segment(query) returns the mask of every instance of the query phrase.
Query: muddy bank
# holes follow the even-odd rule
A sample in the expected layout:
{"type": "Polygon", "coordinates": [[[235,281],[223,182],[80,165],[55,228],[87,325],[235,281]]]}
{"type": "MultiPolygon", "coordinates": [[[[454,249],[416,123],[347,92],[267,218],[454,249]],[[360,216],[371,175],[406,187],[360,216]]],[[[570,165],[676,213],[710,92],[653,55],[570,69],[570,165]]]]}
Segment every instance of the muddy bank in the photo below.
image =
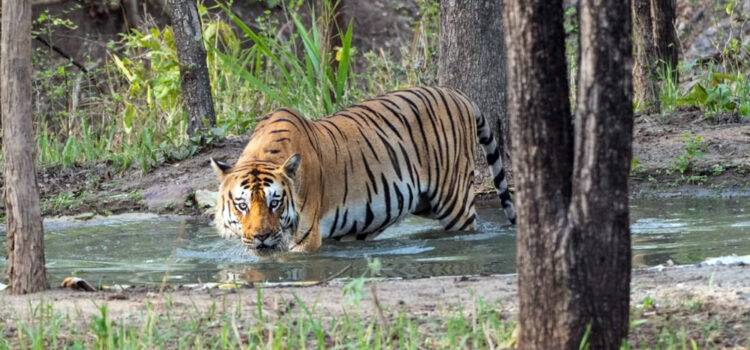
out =
{"type": "MultiPolygon", "coordinates": [[[[693,338],[700,339],[702,344],[721,347],[746,346],[750,332],[747,322],[750,317],[750,268],[746,266],[687,266],[683,267],[655,268],[634,271],[632,286],[632,303],[635,325],[631,332],[631,341],[654,339],[661,327],[680,327],[693,338]],[[707,324],[713,324],[711,332],[705,332],[707,324]]],[[[77,316],[77,323],[98,314],[100,305],[106,305],[112,318],[137,320],[147,303],[156,314],[168,313],[178,319],[195,311],[205,310],[218,305],[238,309],[240,315],[252,315],[257,309],[257,290],[251,287],[242,288],[223,290],[217,288],[204,290],[164,289],[127,289],[123,291],[86,293],[58,289],[30,296],[11,296],[0,292],[0,303],[7,306],[0,310],[0,319],[5,320],[7,329],[16,319],[30,312],[30,306],[42,301],[50,302],[55,311],[77,316]]],[[[513,320],[517,312],[516,295],[516,275],[466,276],[405,280],[370,281],[363,289],[362,301],[356,309],[370,315],[382,312],[390,319],[402,311],[416,318],[441,317],[451,310],[470,310],[478,299],[497,303],[503,315],[513,320]]],[[[329,318],[352,312],[352,306],[345,303],[344,286],[347,280],[335,280],[319,285],[304,287],[264,287],[261,301],[270,314],[302,312],[298,300],[329,318]]]]}

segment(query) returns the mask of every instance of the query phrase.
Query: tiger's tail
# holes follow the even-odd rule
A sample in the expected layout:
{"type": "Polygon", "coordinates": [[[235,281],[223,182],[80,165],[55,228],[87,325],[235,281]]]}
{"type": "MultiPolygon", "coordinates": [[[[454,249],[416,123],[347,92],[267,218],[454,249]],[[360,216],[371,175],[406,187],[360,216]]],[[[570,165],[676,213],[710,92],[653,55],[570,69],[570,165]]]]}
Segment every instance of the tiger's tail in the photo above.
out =
{"type": "Polygon", "coordinates": [[[493,177],[493,182],[500,199],[501,205],[507,217],[511,224],[515,225],[516,221],[516,213],[509,190],[503,165],[501,154],[493,134],[483,114],[475,107],[475,114],[477,129],[477,134],[478,140],[484,149],[488,165],[490,166],[493,177]]]}

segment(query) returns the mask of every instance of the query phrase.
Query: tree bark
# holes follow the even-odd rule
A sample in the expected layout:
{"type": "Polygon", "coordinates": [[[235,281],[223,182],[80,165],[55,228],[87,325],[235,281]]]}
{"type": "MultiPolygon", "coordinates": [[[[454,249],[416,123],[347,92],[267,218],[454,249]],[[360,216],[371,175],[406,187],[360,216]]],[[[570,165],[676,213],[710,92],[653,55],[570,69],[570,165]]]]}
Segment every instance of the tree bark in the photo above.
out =
{"type": "Polygon", "coordinates": [[[137,0],[122,0],[121,2],[125,16],[127,20],[127,28],[138,28],[142,26],[143,21],[140,14],[139,5],[137,0]]]}
{"type": "Polygon", "coordinates": [[[656,46],[654,45],[653,24],[650,0],[633,0],[632,5],[633,31],[635,51],[636,52],[635,63],[633,71],[633,80],[634,98],[640,105],[640,110],[646,113],[655,113],[659,112],[660,108],[657,83],[658,79],[656,62],[657,58],[656,46]]]}
{"type": "Polygon", "coordinates": [[[515,161],[518,220],[519,349],[578,349],[588,326],[588,346],[593,349],[617,349],[628,332],[630,253],[627,180],[630,165],[632,133],[631,80],[630,2],[621,0],[580,0],[580,32],[581,64],[574,143],[566,76],[562,0],[513,0],[506,2],[505,14],[508,55],[508,104],[515,161]]]}
{"type": "MultiPolygon", "coordinates": [[[[500,147],[506,169],[510,169],[509,149],[510,141],[509,126],[506,111],[506,91],[505,46],[503,39],[502,0],[478,0],[472,1],[440,0],[441,22],[438,70],[438,85],[454,88],[464,93],[475,102],[486,118],[500,147]]],[[[483,152],[478,149],[476,162],[479,175],[488,176],[487,162],[483,152]]]]}
{"type": "Polygon", "coordinates": [[[633,124],[631,71],[632,63],[631,25],[628,0],[581,0],[581,76],[576,121],[576,142],[571,206],[568,217],[568,230],[563,238],[570,274],[571,306],[575,307],[575,314],[570,314],[569,332],[579,332],[590,326],[589,344],[591,349],[617,349],[627,335],[629,315],[631,256],[628,197],[628,178],[632,155],[631,149],[633,124]]]}
{"type": "Polygon", "coordinates": [[[562,0],[506,0],[504,15],[506,37],[508,83],[507,87],[508,105],[514,162],[517,214],[517,261],[519,296],[519,349],[568,349],[575,340],[564,326],[565,316],[569,309],[570,292],[566,287],[566,268],[555,254],[567,222],[567,210],[571,196],[571,177],[573,169],[573,128],[570,108],[564,40],[563,13],[562,0]]]}
{"type": "Polygon", "coordinates": [[[43,230],[35,168],[35,154],[36,146],[33,133],[32,114],[32,96],[31,81],[32,71],[31,0],[2,0],[2,13],[0,47],[0,100],[2,116],[5,188],[5,201],[7,244],[8,274],[11,293],[16,294],[33,293],[47,288],[44,252],[43,230]]]}
{"type": "Polygon", "coordinates": [[[201,23],[196,4],[193,0],[169,0],[169,4],[176,48],[180,64],[181,84],[183,99],[188,115],[188,125],[187,129],[188,135],[192,137],[208,127],[215,125],[215,115],[207,66],[205,49],[203,44],[201,23]]]}
{"type": "Polygon", "coordinates": [[[666,72],[667,68],[671,72],[673,81],[678,82],[678,72],[679,44],[675,30],[676,4],[676,0],[651,0],[651,8],[653,28],[653,36],[658,62],[658,70],[666,72]]]}

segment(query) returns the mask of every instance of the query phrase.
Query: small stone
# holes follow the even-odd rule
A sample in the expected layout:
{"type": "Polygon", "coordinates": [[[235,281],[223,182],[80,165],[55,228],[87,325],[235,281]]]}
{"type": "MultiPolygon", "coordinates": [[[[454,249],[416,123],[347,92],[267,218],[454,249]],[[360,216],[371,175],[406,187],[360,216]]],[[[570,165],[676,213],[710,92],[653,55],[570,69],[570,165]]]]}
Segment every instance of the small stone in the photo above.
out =
{"type": "Polygon", "coordinates": [[[132,288],[132,286],[128,285],[116,284],[118,285],[108,285],[102,286],[102,289],[108,291],[116,292],[120,293],[124,291],[132,288]]]}
{"type": "Polygon", "coordinates": [[[85,213],[81,213],[73,217],[75,220],[86,221],[91,219],[95,217],[96,215],[95,213],[91,212],[83,212],[85,213]]]}
{"type": "Polygon", "coordinates": [[[206,190],[197,190],[195,193],[195,200],[197,204],[198,208],[210,208],[214,207],[218,199],[218,192],[206,190]]]}
{"type": "Polygon", "coordinates": [[[8,288],[8,285],[6,285],[2,283],[0,283],[0,291],[2,291],[8,288]]]}
{"type": "Polygon", "coordinates": [[[239,285],[238,285],[234,283],[226,283],[218,285],[218,288],[221,290],[234,290],[239,288],[239,285]]]}

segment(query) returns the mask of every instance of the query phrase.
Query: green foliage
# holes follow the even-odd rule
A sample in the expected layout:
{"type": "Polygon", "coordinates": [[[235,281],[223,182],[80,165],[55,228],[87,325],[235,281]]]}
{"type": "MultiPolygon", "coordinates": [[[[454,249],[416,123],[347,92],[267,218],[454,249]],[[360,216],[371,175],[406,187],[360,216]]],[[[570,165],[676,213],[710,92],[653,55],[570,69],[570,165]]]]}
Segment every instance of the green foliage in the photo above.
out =
{"type": "Polygon", "coordinates": [[[726,169],[723,165],[720,164],[716,164],[711,167],[711,174],[714,176],[718,176],[724,173],[726,169]]]}
{"type": "Polygon", "coordinates": [[[172,316],[169,302],[165,303],[166,310],[158,315],[148,303],[144,309],[127,318],[117,319],[110,317],[106,304],[99,307],[99,313],[88,319],[82,315],[66,315],[55,311],[51,303],[43,302],[33,306],[26,322],[15,319],[8,319],[16,328],[14,337],[5,338],[7,332],[0,332],[0,349],[13,348],[32,349],[63,348],[82,349],[87,348],[104,349],[199,348],[234,349],[243,348],[297,349],[302,348],[450,349],[458,346],[473,348],[507,347],[511,343],[515,324],[509,321],[501,314],[499,305],[487,303],[479,298],[467,313],[462,310],[442,312],[438,317],[414,317],[401,312],[381,311],[389,315],[387,321],[365,315],[345,313],[336,318],[330,318],[298,298],[282,306],[289,311],[266,310],[269,301],[261,290],[255,303],[258,311],[254,313],[242,314],[242,302],[232,305],[223,300],[199,310],[187,311],[185,315],[172,316]],[[426,327],[432,331],[426,333],[419,330],[426,327]]]}
{"type": "Polygon", "coordinates": [[[687,132],[682,135],[683,146],[683,150],[672,163],[672,170],[676,171],[683,175],[687,172],[691,170],[696,159],[703,157],[705,145],[703,137],[699,135],[695,135],[689,132],[687,132]]]}
{"type": "Polygon", "coordinates": [[[669,112],[679,108],[697,108],[709,114],[714,114],[724,112],[736,113],[745,118],[750,118],[750,78],[745,74],[739,72],[731,73],[726,73],[715,71],[709,71],[698,81],[693,84],[685,91],[680,91],[669,70],[666,70],[666,74],[662,74],[662,81],[660,93],[660,99],[663,111],[669,112]]]}
{"type": "MultiPolygon", "coordinates": [[[[341,47],[327,48],[323,29],[332,21],[332,2],[325,1],[318,16],[309,21],[297,13],[303,2],[268,2],[267,6],[284,9],[279,13],[266,13],[245,24],[224,4],[209,8],[199,4],[207,62],[218,125],[200,138],[211,143],[230,135],[244,135],[254,127],[256,118],[280,107],[291,107],[312,118],[329,114],[357,100],[406,86],[434,84],[436,73],[437,33],[439,29],[439,5],[433,0],[419,0],[420,16],[415,22],[414,38],[409,46],[402,49],[401,62],[396,62],[385,52],[360,54],[352,45],[353,26],[343,28],[341,47]],[[359,67],[368,74],[357,75],[352,70],[356,57],[365,57],[359,67]]],[[[34,55],[35,122],[40,165],[71,167],[105,161],[119,171],[134,168],[146,172],[163,162],[183,159],[200,151],[200,143],[186,136],[186,117],[181,96],[179,68],[171,27],[129,31],[120,40],[108,44],[108,60],[100,65],[87,63],[88,73],[82,72],[68,61],[60,63],[50,50],[38,49],[34,55]]],[[[74,23],[42,13],[35,22],[36,33],[43,33],[52,39],[55,29],[72,28],[74,23]]]]}
{"type": "Polygon", "coordinates": [[[293,11],[288,14],[294,27],[288,38],[279,40],[276,35],[276,31],[256,31],[242,21],[226,6],[220,5],[233,24],[242,31],[245,39],[253,46],[234,55],[228,54],[212,47],[212,56],[217,56],[223,68],[242,78],[247,86],[263,94],[268,104],[259,108],[263,110],[270,110],[283,106],[293,108],[310,117],[329,114],[349,103],[346,89],[349,83],[353,52],[351,45],[353,28],[350,24],[345,33],[341,33],[342,48],[335,48],[336,52],[328,52],[321,31],[316,25],[306,26],[298,14],[293,11]],[[337,69],[330,63],[337,62],[337,69]],[[298,49],[302,51],[302,55],[297,54],[298,49]]]}

